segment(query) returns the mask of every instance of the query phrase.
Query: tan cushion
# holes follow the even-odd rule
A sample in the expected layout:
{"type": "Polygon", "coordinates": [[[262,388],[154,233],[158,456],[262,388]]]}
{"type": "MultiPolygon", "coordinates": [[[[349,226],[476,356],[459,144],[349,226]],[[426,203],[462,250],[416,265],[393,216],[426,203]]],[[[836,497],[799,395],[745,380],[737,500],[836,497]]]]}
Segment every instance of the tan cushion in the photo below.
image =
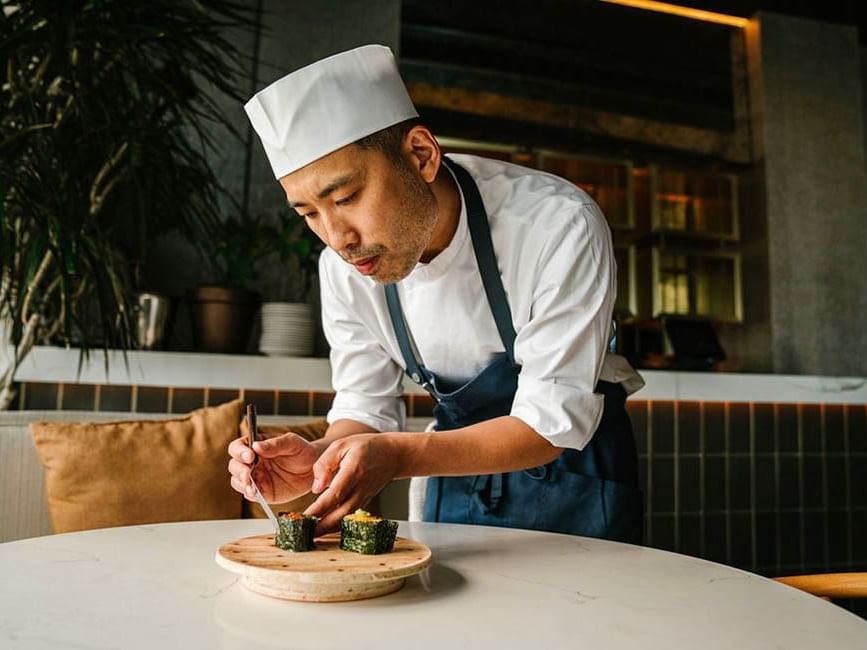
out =
{"type": "MultiPolygon", "coordinates": [[[[323,419],[304,424],[282,425],[261,425],[257,427],[260,435],[264,438],[274,437],[292,431],[310,442],[323,437],[328,427],[327,421],[323,419]]],[[[272,504],[272,509],[275,513],[284,512],[303,512],[315,499],[315,495],[309,493],[291,501],[278,504],[272,504]]],[[[251,518],[263,518],[267,516],[257,503],[248,501],[244,499],[244,516],[251,518]]],[[[241,436],[249,435],[245,419],[241,425],[241,436]]]]}
{"type": "Polygon", "coordinates": [[[227,445],[238,436],[243,402],[239,399],[217,406],[200,409],[175,419],[151,421],[145,420],[101,423],[35,422],[29,428],[44,468],[48,505],[55,533],[105,527],[175,521],[236,518],[241,515],[241,497],[229,484],[227,445]]]}

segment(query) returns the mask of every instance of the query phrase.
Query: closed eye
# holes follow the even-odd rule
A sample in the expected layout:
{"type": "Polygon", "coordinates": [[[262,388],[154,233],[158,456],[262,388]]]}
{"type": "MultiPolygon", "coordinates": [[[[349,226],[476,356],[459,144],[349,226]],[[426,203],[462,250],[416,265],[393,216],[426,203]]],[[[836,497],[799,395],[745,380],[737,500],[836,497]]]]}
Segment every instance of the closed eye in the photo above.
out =
{"type": "Polygon", "coordinates": [[[337,200],[335,203],[340,206],[343,206],[349,204],[354,201],[357,196],[358,192],[357,191],[342,199],[337,200]]]}

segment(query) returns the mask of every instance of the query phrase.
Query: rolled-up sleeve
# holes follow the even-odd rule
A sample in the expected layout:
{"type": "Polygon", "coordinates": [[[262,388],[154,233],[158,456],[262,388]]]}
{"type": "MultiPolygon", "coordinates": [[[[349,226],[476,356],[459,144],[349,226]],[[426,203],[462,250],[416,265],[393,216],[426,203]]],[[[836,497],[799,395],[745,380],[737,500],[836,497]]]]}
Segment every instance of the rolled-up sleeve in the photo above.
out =
{"type": "Polygon", "coordinates": [[[337,290],[328,270],[328,260],[323,259],[320,263],[323,329],[331,349],[330,354],[332,385],[336,394],[326,418],[329,424],[341,419],[349,419],[365,424],[378,431],[398,431],[404,428],[406,412],[402,398],[402,369],[387,353],[360,318],[360,310],[369,309],[368,305],[355,301],[370,299],[364,296],[341,295],[347,292],[337,290]]]}
{"type": "Polygon", "coordinates": [[[567,230],[552,237],[539,264],[534,288],[529,321],[519,330],[515,343],[515,359],[522,366],[510,415],[522,420],[555,446],[581,450],[588,444],[601,419],[604,401],[602,396],[594,393],[606,352],[610,331],[612,312],[616,296],[616,271],[609,230],[601,211],[593,204],[585,204],[576,210],[567,230]]]}

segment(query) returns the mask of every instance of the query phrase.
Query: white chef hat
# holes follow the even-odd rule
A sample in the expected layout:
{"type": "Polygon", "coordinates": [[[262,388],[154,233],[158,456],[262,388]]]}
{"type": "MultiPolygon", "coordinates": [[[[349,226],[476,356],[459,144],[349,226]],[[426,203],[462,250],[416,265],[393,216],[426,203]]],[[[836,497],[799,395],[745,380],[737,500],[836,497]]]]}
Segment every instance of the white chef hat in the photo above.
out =
{"type": "Polygon", "coordinates": [[[418,116],[401,78],[391,50],[383,45],[365,45],[321,60],[288,74],[257,93],[245,105],[245,110],[262,143],[276,178],[280,178],[342,147],[387,127],[418,116]]]}

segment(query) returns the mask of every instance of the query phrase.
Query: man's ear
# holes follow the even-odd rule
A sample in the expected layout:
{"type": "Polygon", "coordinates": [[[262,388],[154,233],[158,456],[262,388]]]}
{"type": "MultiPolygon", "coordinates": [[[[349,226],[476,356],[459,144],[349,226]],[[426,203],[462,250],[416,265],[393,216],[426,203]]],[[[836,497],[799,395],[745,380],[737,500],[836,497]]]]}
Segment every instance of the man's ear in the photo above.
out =
{"type": "Polygon", "coordinates": [[[442,162],[442,153],[436,140],[427,127],[420,125],[416,125],[405,134],[402,147],[412,167],[417,170],[423,179],[428,183],[432,183],[436,177],[442,162]]]}

